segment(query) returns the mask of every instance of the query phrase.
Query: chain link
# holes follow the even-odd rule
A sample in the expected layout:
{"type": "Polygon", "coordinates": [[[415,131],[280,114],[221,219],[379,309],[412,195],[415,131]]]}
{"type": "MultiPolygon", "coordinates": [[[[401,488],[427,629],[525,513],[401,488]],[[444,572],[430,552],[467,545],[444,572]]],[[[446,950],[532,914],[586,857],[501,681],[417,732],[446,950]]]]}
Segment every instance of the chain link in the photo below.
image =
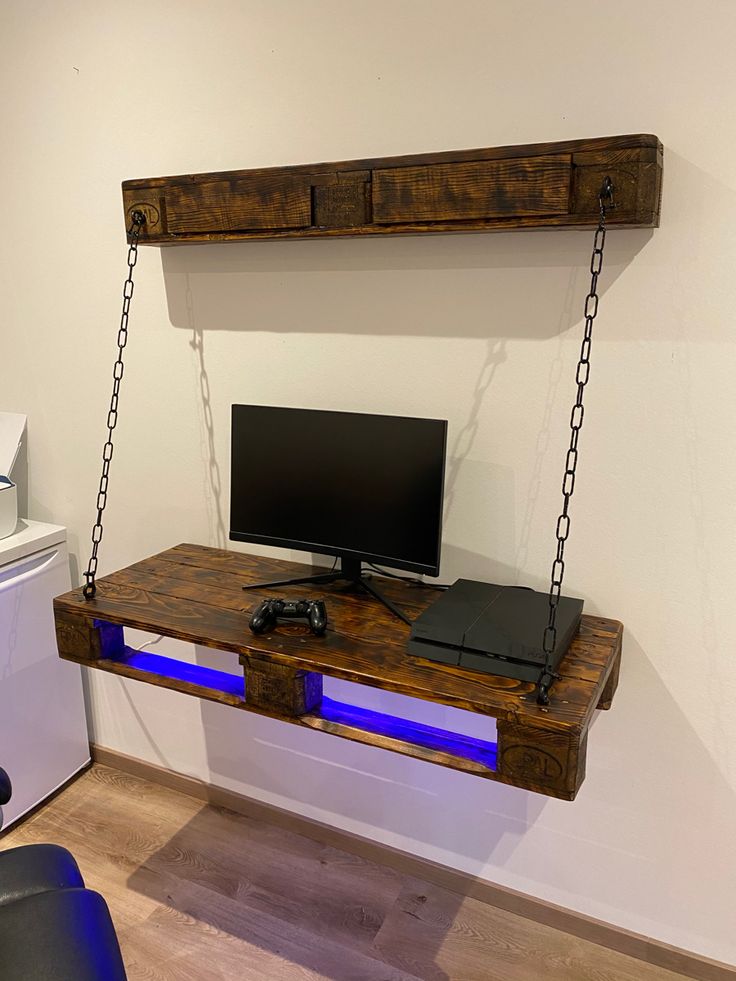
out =
{"type": "Polygon", "coordinates": [[[574,491],[578,460],[578,443],[584,419],[584,392],[590,376],[590,359],[593,325],[598,312],[599,299],[598,290],[598,279],[602,269],[606,232],[606,207],[613,207],[613,184],[610,177],[606,177],[599,193],[599,222],[595,233],[590,268],[591,282],[584,306],[585,327],[576,373],[576,399],[570,414],[570,442],[566,457],[562,486],[563,508],[558,518],[556,529],[556,556],[552,565],[549,599],[549,619],[543,635],[543,651],[545,655],[545,664],[539,678],[537,702],[544,705],[549,704],[549,688],[557,676],[552,670],[551,664],[557,641],[556,621],[565,569],[564,553],[571,526],[569,511],[571,499],[574,491]]]}
{"type": "Polygon", "coordinates": [[[113,385],[111,399],[107,417],[107,438],[103,447],[102,460],[102,470],[97,498],[97,516],[92,531],[92,550],[87,569],[84,575],[86,582],[82,590],[85,599],[89,600],[95,597],[99,547],[103,533],[103,515],[107,502],[108,487],[110,466],[113,454],[113,434],[117,424],[120,387],[124,372],[123,354],[128,338],[129,311],[134,289],[133,270],[137,262],[139,233],[146,219],[142,212],[134,210],[130,229],[128,231],[129,248],[127,260],[128,274],[123,287],[123,300],[121,318],[117,339],[118,350],[117,357],[113,367],[113,385]]]}

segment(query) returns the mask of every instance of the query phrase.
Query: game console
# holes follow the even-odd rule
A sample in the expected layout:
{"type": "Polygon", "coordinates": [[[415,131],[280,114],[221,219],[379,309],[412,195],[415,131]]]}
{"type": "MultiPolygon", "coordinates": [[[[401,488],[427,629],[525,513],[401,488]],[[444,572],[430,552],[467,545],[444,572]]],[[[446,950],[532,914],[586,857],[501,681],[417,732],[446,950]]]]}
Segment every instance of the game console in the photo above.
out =
{"type": "MultiPolygon", "coordinates": [[[[447,664],[536,683],[545,665],[546,656],[542,646],[545,629],[549,620],[549,594],[518,586],[507,586],[459,579],[413,622],[408,647],[411,655],[447,664]]],[[[578,631],[584,601],[560,596],[556,620],[557,642],[550,658],[550,669],[554,672],[578,631]]]]}

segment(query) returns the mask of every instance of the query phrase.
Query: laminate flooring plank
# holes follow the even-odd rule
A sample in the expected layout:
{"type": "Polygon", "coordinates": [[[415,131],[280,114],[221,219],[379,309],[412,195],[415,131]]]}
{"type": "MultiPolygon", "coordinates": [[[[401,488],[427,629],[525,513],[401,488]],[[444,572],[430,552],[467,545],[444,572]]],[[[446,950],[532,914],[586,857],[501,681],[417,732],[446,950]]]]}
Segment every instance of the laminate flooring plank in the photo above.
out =
{"type": "MultiPolygon", "coordinates": [[[[102,827],[96,834],[97,844],[107,852],[117,847],[134,852],[137,865],[147,870],[165,872],[203,886],[226,897],[238,900],[245,908],[278,915],[286,924],[309,926],[316,935],[368,952],[387,912],[393,907],[402,885],[400,874],[300,835],[287,834],[273,826],[223,809],[200,806],[193,809],[174,835],[163,834],[162,819],[172,797],[162,799],[159,814],[140,809],[135,790],[147,782],[130,777],[122,799],[100,801],[97,816],[102,827]]],[[[131,869],[130,887],[145,892],[143,876],[131,869]]],[[[80,819],[85,839],[91,835],[83,814],[80,819]]],[[[105,780],[116,771],[100,771],[96,778],[105,780]]]]}
{"type": "MultiPolygon", "coordinates": [[[[238,902],[248,911],[271,914],[292,927],[308,925],[315,935],[369,953],[374,939],[401,888],[400,876],[377,875],[367,862],[346,865],[339,852],[331,852],[312,841],[309,855],[297,855],[288,847],[280,850],[246,841],[242,850],[238,849],[239,839],[246,839],[247,829],[208,808],[182,829],[168,843],[145,861],[145,871],[166,873],[238,902]]],[[[131,878],[131,886],[142,891],[146,889],[145,880],[137,874],[131,878]]]]}
{"type": "Polygon", "coordinates": [[[543,925],[532,923],[518,916],[418,880],[408,881],[392,912],[386,919],[375,941],[376,950],[387,962],[415,974],[425,981],[585,981],[686,981],[683,975],[670,972],[543,925]]]}
{"type": "Polygon", "coordinates": [[[144,869],[141,873],[147,895],[160,897],[161,901],[141,929],[129,930],[121,937],[121,944],[131,943],[146,949],[145,961],[177,980],[188,977],[193,964],[200,978],[265,978],[286,981],[294,979],[343,979],[347,981],[417,981],[416,976],[385,963],[379,958],[315,935],[310,922],[302,925],[284,921],[276,915],[243,907],[241,902],[174,875],[144,869]]]}

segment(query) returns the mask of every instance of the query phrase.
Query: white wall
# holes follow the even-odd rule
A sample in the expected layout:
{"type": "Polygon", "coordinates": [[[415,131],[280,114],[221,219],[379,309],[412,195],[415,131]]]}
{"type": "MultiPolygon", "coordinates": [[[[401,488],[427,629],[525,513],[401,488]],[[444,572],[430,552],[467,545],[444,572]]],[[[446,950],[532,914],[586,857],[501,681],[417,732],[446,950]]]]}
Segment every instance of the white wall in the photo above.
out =
{"type": "MultiPolygon", "coordinates": [[[[657,231],[616,231],[609,238],[568,564],[568,590],[585,598],[587,610],[622,619],[627,628],[621,685],[613,708],[593,723],[587,779],[575,804],[556,802],[403,758],[107,676],[90,678],[96,741],[704,954],[734,962],[736,731],[732,597],[736,575],[733,428],[736,400],[734,119],[736,5],[725,0],[633,0],[502,3],[497,0],[314,1],[5,2],[0,12],[0,69],[2,76],[0,404],[29,414],[31,516],[67,524],[72,551],[84,565],[93,512],[125,257],[119,182],[125,178],[639,132],[656,132],[666,145],[663,226],[657,231]]],[[[591,239],[590,233],[560,231],[473,236],[264,243],[141,252],[101,570],[109,571],[179,542],[223,543],[227,514],[229,403],[248,401],[448,417],[452,455],[443,576],[497,577],[542,587],[549,568],[591,239]]],[[[405,709],[436,725],[454,725],[459,712],[415,703],[405,709]]],[[[365,703],[403,711],[404,699],[362,691],[365,703]]]]}

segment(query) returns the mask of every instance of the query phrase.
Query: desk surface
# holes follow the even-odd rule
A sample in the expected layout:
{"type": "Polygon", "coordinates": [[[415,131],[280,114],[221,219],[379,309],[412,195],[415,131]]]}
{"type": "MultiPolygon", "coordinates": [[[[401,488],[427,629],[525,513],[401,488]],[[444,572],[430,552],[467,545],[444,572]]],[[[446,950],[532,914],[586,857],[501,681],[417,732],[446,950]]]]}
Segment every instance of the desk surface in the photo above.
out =
{"type": "MultiPolygon", "coordinates": [[[[99,580],[96,599],[87,603],[76,590],[58,599],[56,607],[82,612],[101,620],[151,630],[221,650],[257,654],[274,662],[402,693],[496,717],[510,715],[528,717],[540,725],[585,727],[596,705],[621,638],[622,626],[617,621],[584,615],[579,634],[561,664],[548,707],[537,706],[533,684],[448,666],[408,656],[406,649],[409,628],[369,595],[355,590],[349,584],[307,585],[243,592],[241,585],[275,577],[317,573],[323,570],[299,564],[184,543],[99,580]],[[289,597],[324,596],[328,605],[329,630],[323,639],[312,635],[305,621],[280,622],[277,630],[255,637],[248,628],[249,613],[264,595],[289,597]]],[[[438,591],[381,578],[380,589],[413,618],[437,598],[438,591]]]]}

